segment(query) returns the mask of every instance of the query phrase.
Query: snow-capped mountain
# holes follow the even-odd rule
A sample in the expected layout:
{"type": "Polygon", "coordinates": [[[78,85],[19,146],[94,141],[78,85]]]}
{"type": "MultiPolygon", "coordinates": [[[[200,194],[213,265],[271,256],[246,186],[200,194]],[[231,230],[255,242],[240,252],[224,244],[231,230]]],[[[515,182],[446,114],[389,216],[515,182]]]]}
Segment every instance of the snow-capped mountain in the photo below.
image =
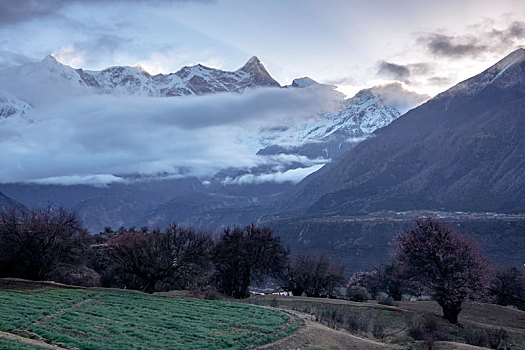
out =
{"type": "Polygon", "coordinates": [[[328,166],[304,179],[296,188],[287,205],[296,208],[308,208],[309,214],[324,212],[343,214],[387,210],[400,211],[427,208],[449,211],[497,212],[520,213],[525,210],[525,141],[525,49],[520,49],[513,52],[488,69],[440,94],[419,107],[413,109],[391,124],[374,133],[374,137],[365,141],[328,166]]]}
{"type": "Polygon", "coordinates": [[[23,117],[30,111],[32,107],[27,103],[19,99],[8,92],[4,90],[0,90],[0,120],[5,119],[11,117],[23,117]]]}
{"type": "Polygon", "coordinates": [[[341,156],[360,142],[367,138],[376,130],[386,126],[400,116],[400,112],[396,109],[386,105],[375,89],[365,89],[360,91],[352,98],[344,99],[344,95],[334,90],[336,86],[320,84],[307,77],[294,80],[287,88],[312,89],[316,92],[326,94],[336,101],[334,110],[327,112],[303,118],[301,122],[288,123],[261,129],[255,136],[245,137],[242,141],[250,145],[255,144],[260,148],[257,154],[265,160],[261,165],[248,169],[226,169],[218,173],[211,180],[212,184],[219,183],[223,185],[240,184],[251,181],[255,182],[266,178],[271,179],[276,175],[293,177],[295,173],[303,172],[307,174],[318,169],[325,164],[341,156]]]}
{"type": "Polygon", "coordinates": [[[442,99],[453,97],[462,98],[466,96],[471,96],[486,88],[488,85],[496,85],[502,88],[519,85],[521,83],[525,82],[525,77],[520,75],[514,75],[510,76],[508,73],[509,68],[518,65],[523,62],[525,62],[525,49],[521,48],[514,51],[481,73],[471,78],[459,83],[450,89],[438,95],[437,98],[442,99]]]}
{"type": "MultiPolygon", "coordinates": [[[[3,100],[3,116],[26,113],[31,107],[26,101],[33,105],[70,96],[88,95],[92,93],[125,96],[166,97],[209,94],[221,92],[242,92],[247,89],[259,87],[280,87],[279,83],[272,78],[258,58],[253,56],[239,69],[232,72],[210,68],[199,64],[185,67],[174,73],[151,75],[139,67],[117,66],[98,71],[75,69],[59,62],[52,56],[48,56],[39,62],[26,64],[8,69],[0,72],[0,88],[8,89],[3,100]]],[[[295,154],[315,158],[331,159],[348,150],[375,130],[388,124],[400,115],[395,108],[387,107],[378,95],[369,89],[360,92],[352,98],[344,100],[344,95],[334,90],[336,86],[321,84],[306,76],[295,80],[285,88],[298,89],[307,89],[336,101],[337,109],[318,115],[305,115],[302,121],[288,125],[276,125],[261,130],[255,137],[256,149],[260,149],[260,155],[285,154],[295,154]]]]}
{"type": "Polygon", "coordinates": [[[36,85],[43,86],[52,84],[63,91],[67,91],[68,95],[72,93],[98,93],[116,95],[164,97],[170,96],[199,95],[221,92],[241,92],[249,88],[262,87],[281,87],[278,83],[270,76],[259,59],[254,56],[241,68],[233,72],[210,68],[199,64],[194,66],[185,66],[176,73],[151,75],[140,67],[118,66],[107,68],[101,71],[92,71],[72,68],[59,62],[52,56],[48,56],[41,61],[11,68],[0,73],[0,80],[5,88],[16,94],[26,92],[28,86],[36,85]]]}
{"type": "MultiPolygon", "coordinates": [[[[264,148],[257,154],[266,155],[282,153],[303,155],[312,158],[322,157],[328,159],[337,157],[370,135],[374,131],[387,125],[400,116],[400,112],[396,109],[386,105],[378,94],[371,89],[365,89],[358,92],[354,97],[342,100],[340,106],[333,111],[305,119],[304,123],[291,126],[285,126],[262,130],[260,134],[260,141],[264,148]]],[[[319,84],[312,79],[307,77],[294,80],[291,87],[308,88],[329,88],[333,90],[334,86],[319,84]]]]}
{"type": "MultiPolygon", "coordinates": [[[[0,184],[0,189],[28,206],[41,205],[33,200],[39,198],[65,205],[78,211],[87,226],[95,232],[108,224],[136,225],[141,219],[138,212],[148,212],[152,215],[141,222],[154,223],[150,217],[173,218],[175,212],[181,214],[180,220],[184,221],[188,200],[177,198],[185,191],[202,213],[203,225],[214,223],[215,218],[222,218],[223,209],[255,205],[267,208],[301,179],[351,148],[375,130],[388,124],[399,116],[399,112],[385,103],[373,89],[364,90],[348,100],[331,85],[320,84],[307,77],[294,80],[291,85],[282,88],[270,75],[257,57],[253,57],[237,71],[229,72],[198,65],[183,68],[174,73],[153,76],[138,67],[112,67],[99,71],[76,69],[60,63],[49,55],[44,60],[0,71],[0,106],[3,118],[29,114],[37,120],[33,125],[22,125],[30,135],[37,129],[40,134],[64,121],[76,126],[78,122],[74,118],[87,119],[91,125],[92,116],[98,117],[95,137],[107,126],[103,123],[122,125],[114,120],[126,122],[129,110],[119,105],[139,101],[139,125],[155,126],[161,121],[155,113],[176,111],[171,104],[180,96],[192,96],[219,93],[228,100],[232,98],[225,93],[244,93],[235,96],[235,100],[257,98],[264,103],[271,103],[276,95],[287,104],[286,98],[295,98],[294,106],[306,101],[308,106],[294,109],[283,108],[290,116],[277,108],[271,109],[267,119],[259,118],[256,123],[249,120],[237,135],[240,139],[239,149],[253,160],[251,168],[236,167],[220,164],[224,169],[212,174],[191,178],[191,172],[184,178],[162,187],[164,173],[155,181],[132,181],[97,187],[81,183],[68,186],[31,184],[0,184]],[[261,91],[246,91],[259,87],[274,87],[261,91]],[[162,201],[170,204],[155,211],[162,201]],[[153,193],[149,185],[163,188],[153,193]]],[[[259,207],[252,212],[235,211],[235,220],[242,222],[260,214],[259,207]]],[[[214,107],[220,98],[190,97],[183,102],[198,103],[204,101],[214,107]]],[[[133,178],[136,167],[117,176],[122,179],[133,178]]],[[[171,160],[176,167],[179,160],[175,154],[171,160]]],[[[192,152],[191,143],[182,145],[192,152]]],[[[250,116],[248,111],[234,117],[250,116]]],[[[66,139],[70,135],[55,133],[66,139]]],[[[171,141],[183,144],[185,139],[171,141]]],[[[89,145],[94,135],[87,137],[89,145]]],[[[193,132],[181,128],[180,132],[193,132]]]]}
{"type": "Polygon", "coordinates": [[[233,72],[224,71],[207,67],[200,64],[184,67],[177,72],[166,75],[160,74],[153,76],[138,67],[113,67],[98,71],[85,71],[81,69],[77,70],[84,83],[89,86],[109,94],[163,96],[198,95],[221,92],[241,92],[248,88],[267,86],[279,87],[280,85],[271,77],[257,57],[253,56],[245,65],[238,70],[233,72]]]}

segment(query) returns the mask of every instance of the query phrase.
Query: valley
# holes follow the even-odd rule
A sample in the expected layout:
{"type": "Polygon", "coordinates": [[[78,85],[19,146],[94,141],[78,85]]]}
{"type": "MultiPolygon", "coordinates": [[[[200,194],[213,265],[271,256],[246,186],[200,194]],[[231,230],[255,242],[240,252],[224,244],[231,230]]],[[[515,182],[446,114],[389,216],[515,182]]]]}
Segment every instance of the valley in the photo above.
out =
{"type": "Polygon", "coordinates": [[[0,0],[0,350],[180,349],[355,350],[521,350],[525,345],[525,4],[524,0],[481,1],[296,0],[236,1],[226,0],[100,1],[74,0],[0,0]]]}
{"type": "Polygon", "coordinates": [[[464,212],[449,212],[426,210],[414,210],[402,212],[384,211],[362,215],[342,216],[344,215],[297,217],[274,217],[260,223],[272,227],[295,252],[312,250],[326,252],[338,260],[343,262],[349,274],[368,269],[373,266],[386,262],[393,249],[393,244],[396,234],[408,229],[413,226],[414,219],[420,217],[434,217],[449,225],[458,231],[474,238],[480,245],[482,249],[495,264],[503,266],[521,266],[525,263],[522,252],[525,248],[525,238],[523,234],[525,227],[525,214],[507,214],[464,212]]]}

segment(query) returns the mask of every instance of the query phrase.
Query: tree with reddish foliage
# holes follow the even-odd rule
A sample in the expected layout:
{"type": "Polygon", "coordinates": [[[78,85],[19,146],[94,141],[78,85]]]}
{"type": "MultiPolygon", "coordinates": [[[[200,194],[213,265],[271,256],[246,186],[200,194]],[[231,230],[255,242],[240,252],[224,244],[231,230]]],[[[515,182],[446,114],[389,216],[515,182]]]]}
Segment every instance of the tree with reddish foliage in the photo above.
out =
{"type": "Polygon", "coordinates": [[[414,277],[419,284],[430,291],[443,310],[444,319],[457,324],[463,301],[470,295],[474,293],[482,293],[486,286],[488,265],[486,260],[480,253],[478,246],[470,239],[457,233],[433,218],[420,218],[415,221],[415,226],[407,231],[397,235],[397,245],[396,258],[410,268],[414,277]]]}
{"type": "Polygon", "coordinates": [[[344,267],[331,259],[325,254],[318,256],[311,251],[307,251],[295,258],[286,270],[281,279],[283,290],[291,291],[294,296],[299,296],[304,293],[310,297],[330,297],[335,295],[335,289],[343,285],[345,281],[344,267]]]}
{"type": "Polygon", "coordinates": [[[139,284],[130,286],[143,290],[148,293],[153,293],[159,283],[163,283],[173,288],[185,288],[194,280],[206,272],[209,264],[212,241],[209,235],[197,232],[192,229],[171,224],[162,232],[156,230],[152,232],[124,232],[108,241],[109,254],[114,263],[113,274],[121,273],[125,276],[115,276],[127,280],[135,281],[139,284]]]}
{"type": "Polygon", "coordinates": [[[48,207],[44,209],[21,210],[14,209],[0,215],[0,275],[6,277],[17,277],[35,280],[44,280],[56,275],[60,270],[69,268],[78,263],[84,248],[86,232],[74,213],[62,208],[48,207]]]}
{"type": "Polygon", "coordinates": [[[213,259],[215,264],[217,288],[220,292],[235,298],[243,298],[249,296],[249,287],[252,282],[256,282],[267,276],[276,276],[285,268],[289,252],[282,245],[279,237],[274,236],[269,228],[259,228],[252,225],[244,228],[225,229],[223,233],[219,238],[215,246],[213,259]]]}

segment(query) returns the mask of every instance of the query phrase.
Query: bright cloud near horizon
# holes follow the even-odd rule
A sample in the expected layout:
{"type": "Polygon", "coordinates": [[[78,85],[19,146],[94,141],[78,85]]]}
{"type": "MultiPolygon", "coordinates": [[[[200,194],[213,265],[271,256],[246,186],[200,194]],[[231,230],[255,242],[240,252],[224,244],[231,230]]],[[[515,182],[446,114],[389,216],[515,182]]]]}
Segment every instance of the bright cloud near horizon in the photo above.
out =
{"type": "Polygon", "coordinates": [[[492,1],[483,0],[463,1],[447,0],[438,2],[414,0],[399,1],[293,0],[288,1],[188,0],[154,1],[34,0],[1,0],[0,5],[0,69],[30,61],[36,61],[51,53],[60,61],[76,68],[97,70],[116,65],[139,65],[151,73],[175,72],[185,65],[202,64],[226,70],[235,70],[254,54],[260,58],[274,78],[284,85],[301,76],[309,76],[320,82],[337,85],[341,91],[350,96],[362,88],[399,81],[408,90],[432,96],[462,80],[478,73],[516,48],[525,46],[525,2],[516,0],[492,1]]]}

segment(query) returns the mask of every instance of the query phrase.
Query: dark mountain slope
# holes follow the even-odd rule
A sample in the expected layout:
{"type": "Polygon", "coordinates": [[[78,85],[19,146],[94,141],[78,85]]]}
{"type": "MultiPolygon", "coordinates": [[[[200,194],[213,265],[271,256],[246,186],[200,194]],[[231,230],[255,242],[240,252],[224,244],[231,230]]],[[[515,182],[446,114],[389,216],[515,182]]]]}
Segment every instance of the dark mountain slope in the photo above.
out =
{"type": "Polygon", "coordinates": [[[13,208],[22,207],[22,205],[14,200],[8,197],[2,193],[0,191],[0,213],[4,212],[13,208]]]}
{"type": "Polygon", "coordinates": [[[310,214],[344,214],[349,215],[386,210],[433,209],[475,211],[525,212],[525,50],[521,49],[514,52],[484,72],[459,84],[399,118],[386,127],[376,131],[373,137],[359,144],[337,162],[324,167],[301,182],[284,207],[289,210],[306,210],[310,214]]]}

